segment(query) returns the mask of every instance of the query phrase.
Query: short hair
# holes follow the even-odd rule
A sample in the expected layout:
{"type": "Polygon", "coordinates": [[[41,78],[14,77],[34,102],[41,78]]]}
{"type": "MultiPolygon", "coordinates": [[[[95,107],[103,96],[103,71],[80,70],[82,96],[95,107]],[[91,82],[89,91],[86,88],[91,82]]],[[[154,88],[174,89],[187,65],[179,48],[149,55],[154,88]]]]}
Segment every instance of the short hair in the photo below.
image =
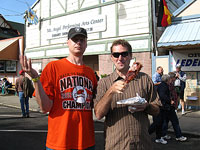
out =
{"type": "Polygon", "coordinates": [[[166,82],[168,82],[170,78],[171,77],[167,74],[163,74],[165,75],[162,75],[161,81],[166,82]]]}
{"type": "Polygon", "coordinates": [[[114,46],[121,45],[124,47],[126,47],[129,53],[130,53],[132,52],[132,48],[128,41],[127,41],[123,39],[118,39],[120,40],[115,40],[112,44],[111,48],[110,49],[112,54],[112,50],[114,46]]]}
{"type": "Polygon", "coordinates": [[[159,66],[158,65],[157,70],[158,70],[163,67],[159,66]]]}
{"type": "Polygon", "coordinates": [[[176,66],[176,68],[181,68],[181,64],[179,62],[176,66]]]}
{"type": "Polygon", "coordinates": [[[176,76],[177,75],[173,72],[169,72],[168,74],[170,78],[175,78],[176,76]]]}

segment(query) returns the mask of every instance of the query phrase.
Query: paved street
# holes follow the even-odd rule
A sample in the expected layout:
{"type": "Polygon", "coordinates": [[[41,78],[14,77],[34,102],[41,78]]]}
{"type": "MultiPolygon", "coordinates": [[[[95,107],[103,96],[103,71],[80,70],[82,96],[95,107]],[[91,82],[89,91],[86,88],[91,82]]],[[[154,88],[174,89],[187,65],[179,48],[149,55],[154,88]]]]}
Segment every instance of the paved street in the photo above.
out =
{"type": "MultiPolygon", "coordinates": [[[[0,150],[44,150],[45,148],[45,143],[47,131],[47,115],[42,114],[37,112],[31,112],[30,114],[31,118],[21,118],[21,113],[19,109],[2,106],[0,104],[0,144],[0,150]]],[[[176,139],[169,140],[169,142],[167,145],[157,144],[154,143],[154,149],[157,150],[175,150],[179,149],[184,150],[199,150],[200,148],[200,138],[196,136],[189,136],[188,141],[181,143],[174,140],[176,139]]],[[[96,146],[96,150],[103,150],[104,148],[103,126],[103,122],[95,122],[95,130],[96,146]]],[[[152,140],[154,140],[155,135],[152,135],[152,140]]],[[[174,137],[174,133],[170,135],[174,137]]]]}
{"type": "MultiPolygon", "coordinates": [[[[42,114],[38,112],[30,112],[30,118],[21,118],[21,113],[20,109],[13,108],[0,105],[0,144],[0,150],[43,150],[45,149],[45,145],[47,130],[47,115],[42,114]]],[[[103,123],[99,122],[95,122],[95,135],[96,141],[98,141],[96,146],[96,150],[102,150],[104,146],[103,143],[103,123]]]]}
{"type": "Polygon", "coordinates": [[[154,150],[199,150],[200,148],[200,138],[198,137],[191,136],[187,136],[188,140],[184,142],[177,142],[175,139],[174,134],[169,134],[174,137],[172,138],[174,139],[168,140],[168,144],[165,145],[159,144],[154,143],[154,150]]]}
{"type": "Polygon", "coordinates": [[[0,107],[0,142],[1,140],[0,149],[3,150],[41,150],[45,148],[45,144],[47,127],[47,117],[46,115],[42,115],[38,113],[31,112],[31,118],[21,118],[21,113],[19,109],[12,108],[1,106],[0,107]]]}

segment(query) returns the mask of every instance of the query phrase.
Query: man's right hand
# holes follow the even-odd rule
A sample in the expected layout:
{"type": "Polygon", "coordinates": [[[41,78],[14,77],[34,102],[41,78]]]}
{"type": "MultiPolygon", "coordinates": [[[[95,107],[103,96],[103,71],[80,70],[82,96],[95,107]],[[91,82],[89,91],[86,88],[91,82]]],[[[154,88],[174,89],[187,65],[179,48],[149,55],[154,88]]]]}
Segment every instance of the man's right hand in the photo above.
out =
{"type": "Polygon", "coordinates": [[[27,57],[23,55],[21,55],[20,58],[20,63],[23,70],[32,78],[37,78],[39,76],[36,70],[32,68],[32,66],[31,59],[27,60],[27,57]]]}
{"type": "Polygon", "coordinates": [[[126,88],[127,88],[128,84],[126,83],[124,82],[126,81],[118,80],[120,81],[116,81],[111,87],[112,94],[113,93],[123,93],[126,88]]]}
{"type": "Polygon", "coordinates": [[[127,83],[124,82],[126,81],[119,80],[115,82],[114,82],[112,86],[108,89],[104,95],[99,101],[96,105],[94,109],[95,110],[95,114],[98,120],[102,119],[108,112],[111,106],[113,94],[118,93],[123,93],[123,92],[127,87],[127,83]]]}

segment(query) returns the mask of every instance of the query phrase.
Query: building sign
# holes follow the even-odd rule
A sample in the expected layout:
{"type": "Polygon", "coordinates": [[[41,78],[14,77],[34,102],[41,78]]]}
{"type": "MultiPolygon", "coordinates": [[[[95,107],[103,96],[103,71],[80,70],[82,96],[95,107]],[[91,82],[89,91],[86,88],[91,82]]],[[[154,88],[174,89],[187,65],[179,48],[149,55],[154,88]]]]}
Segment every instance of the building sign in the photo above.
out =
{"type": "Polygon", "coordinates": [[[200,51],[198,50],[187,50],[182,51],[173,51],[174,62],[175,62],[174,66],[179,63],[181,64],[183,72],[184,71],[200,71],[200,51]]]}
{"type": "Polygon", "coordinates": [[[79,18],[75,18],[67,23],[66,22],[61,24],[62,23],[57,23],[56,25],[52,25],[50,26],[46,29],[47,35],[47,39],[51,39],[58,38],[67,37],[68,32],[70,28],[75,27],[82,27],[86,29],[88,33],[92,33],[96,32],[105,31],[106,29],[106,16],[104,15],[97,15],[90,17],[88,16],[79,18]]]}

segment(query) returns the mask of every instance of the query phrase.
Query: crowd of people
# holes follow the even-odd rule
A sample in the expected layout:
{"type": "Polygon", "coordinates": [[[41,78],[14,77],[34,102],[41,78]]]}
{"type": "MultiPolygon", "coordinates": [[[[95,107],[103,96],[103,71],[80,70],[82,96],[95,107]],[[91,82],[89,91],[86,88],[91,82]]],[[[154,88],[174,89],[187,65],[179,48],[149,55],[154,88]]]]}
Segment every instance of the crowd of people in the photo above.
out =
{"type": "Polygon", "coordinates": [[[156,138],[155,143],[167,144],[167,140],[171,139],[171,138],[167,133],[169,120],[171,122],[175,133],[176,139],[178,141],[185,141],[188,139],[182,135],[177,114],[176,114],[179,102],[179,98],[180,98],[180,102],[182,106],[182,115],[184,115],[185,114],[184,109],[184,100],[183,102],[186,75],[185,73],[181,71],[181,65],[177,63],[176,67],[176,71],[174,72],[170,72],[167,74],[163,74],[163,69],[161,66],[157,67],[157,72],[153,75],[152,79],[156,88],[160,100],[162,104],[159,115],[155,116],[153,116],[153,122],[150,127],[149,129],[149,133],[152,134],[155,130],[156,134],[156,138]],[[179,84],[176,83],[179,82],[179,84]]]}
{"type": "Polygon", "coordinates": [[[77,27],[69,29],[67,43],[69,50],[69,56],[60,60],[52,61],[39,73],[32,67],[31,59],[27,59],[27,57],[22,55],[20,61],[22,70],[19,72],[20,76],[16,81],[16,90],[20,100],[22,112],[22,117],[29,117],[29,105],[28,100],[31,95],[35,96],[40,108],[44,113],[48,113],[48,131],[46,145],[46,150],[63,149],[76,149],[95,150],[95,145],[93,116],[93,108],[97,119],[101,119],[105,116],[105,150],[131,149],[142,150],[149,150],[153,149],[150,133],[156,132],[156,143],[167,144],[167,139],[171,138],[167,133],[169,120],[172,123],[175,133],[177,141],[184,141],[188,139],[182,135],[176,112],[179,103],[177,98],[180,97],[183,115],[185,113],[183,99],[186,76],[181,70],[181,66],[177,65],[176,73],[172,72],[163,75],[163,69],[160,65],[152,78],[148,75],[142,72],[137,73],[133,79],[126,83],[127,72],[132,71],[136,71],[136,68],[129,66],[132,56],[132,48],[128,41],[121,39],[114,41],[110,49],[111,55],[111,60],[115,66],[114,72],[101,80],[95,71],[83,64],[83,55],[87,47],[87,32],[84,28],[77,27]],[[145,99],[145,103],[139,105],[135,105],[131,111],[128,104],[117,104],[118,101],[135,97],[138,95],[145,99]],[[24,83],[25,80],[30,83],[25,74],[26,73],[31,77],[34,88],[24,83]],[[153,115],[153,122],[149,128],[149,123],[148,115],[153,115]],[[26,91],[31,88],[33,89],[27,93],[26,91]]]}

